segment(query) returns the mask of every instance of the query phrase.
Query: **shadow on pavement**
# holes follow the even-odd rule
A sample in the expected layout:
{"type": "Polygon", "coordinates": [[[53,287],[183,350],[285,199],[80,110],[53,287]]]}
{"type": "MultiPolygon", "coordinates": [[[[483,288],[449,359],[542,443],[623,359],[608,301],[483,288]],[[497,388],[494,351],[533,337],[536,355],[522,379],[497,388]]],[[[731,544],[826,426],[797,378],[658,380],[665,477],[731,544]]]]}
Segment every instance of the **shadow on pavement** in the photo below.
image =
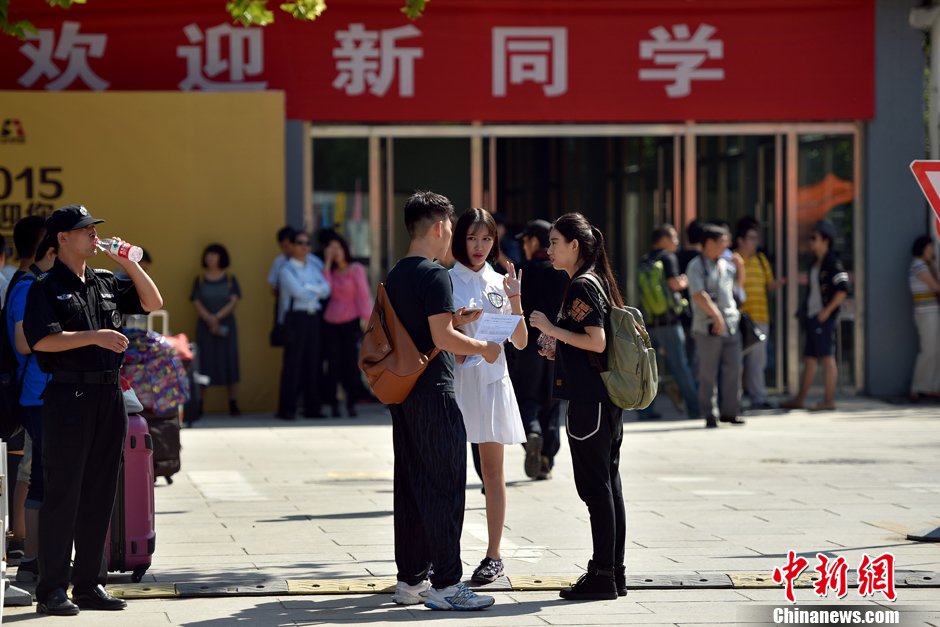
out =
{"type": "Polygon", "coordinates": [[[184,627],[227,627],[233,624],[261,627],[289,625],[351,624],[410,622],[424,620],[436,620],[459,617],[466,620],[478,617],[493,625],[494,619],[515,617],[535,614],[553,606],[567,603],[560,599],[553,601],[498,602],[493,607],[477,612],[443,612],[430,610],[420,606],[397,606],[391,600],[391,595],[364,595],[356,598],[326,597],[322,599],[313,598],[289,599],[273,602],[264,602],[222,618],[180,623],[184,627]]]}
{"type": "MultiPolygon", "coordinates": [[[[393,516],[393,511],[387,511],[378,511],[358,512],[335,514],[307,515],[306,518],[313,520],[328,520],[357,519],[380,518],[393,516]]],[[[279,521],[270,521],[274,523],[279,521]]]]}
{"type": "MultiPolygon", "coordinates": [[[[826,549],[802,551],[795,555],[805,557],[814,559],[819,552],[831,558],[837,557],[840,553],[851,551],[904,547],[916,545],[917,543],[912,541],[891,544],[850,547],[840,547],[836,549],[830,548],[826,549]]],[[[756,558],[760,559],[775,558],[787,559],[789,553],[781,553],[779,554],[741,555],[726,556],[732,559],[749,559],[756,558]]]]}

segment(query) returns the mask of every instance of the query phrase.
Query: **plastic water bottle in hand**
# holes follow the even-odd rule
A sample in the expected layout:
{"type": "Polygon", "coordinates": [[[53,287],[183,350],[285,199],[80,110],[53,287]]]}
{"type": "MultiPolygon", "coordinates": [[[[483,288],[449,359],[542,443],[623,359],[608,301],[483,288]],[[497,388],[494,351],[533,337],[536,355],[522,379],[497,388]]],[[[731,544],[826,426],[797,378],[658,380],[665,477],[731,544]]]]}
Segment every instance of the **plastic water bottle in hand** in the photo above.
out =
{"type": "Polygon", "coordinates": [[[102,239],[98,239],[96,243],[97,247],[103,251],[108,252],[114,255],[126,258],[136,263],[142,259],[143,255],[143,251],[141,247],[130,244],[130,243],[111,238],[106,238],[102,239]]]}

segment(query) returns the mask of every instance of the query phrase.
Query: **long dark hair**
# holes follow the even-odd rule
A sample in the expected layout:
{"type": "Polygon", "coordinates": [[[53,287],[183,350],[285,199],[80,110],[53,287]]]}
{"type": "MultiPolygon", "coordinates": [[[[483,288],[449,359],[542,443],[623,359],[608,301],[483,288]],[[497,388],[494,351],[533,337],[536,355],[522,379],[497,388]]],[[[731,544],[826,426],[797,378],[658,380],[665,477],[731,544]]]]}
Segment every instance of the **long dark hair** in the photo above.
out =
{"type": "Polygon", "coordinates": [[[592,272],[598,277],[605,288],[609,299],[616,307],[622,307],[624,303],[608,260],[605,245],[605,239],[601,231],[590,223],[585,216],[580,213],[567,213],[558,218],[551,227],[560,233],[568,243],[577,239],[579,243],[579,259],[582,263],[572,278],[572,281],[585,273],[592,272]]]}

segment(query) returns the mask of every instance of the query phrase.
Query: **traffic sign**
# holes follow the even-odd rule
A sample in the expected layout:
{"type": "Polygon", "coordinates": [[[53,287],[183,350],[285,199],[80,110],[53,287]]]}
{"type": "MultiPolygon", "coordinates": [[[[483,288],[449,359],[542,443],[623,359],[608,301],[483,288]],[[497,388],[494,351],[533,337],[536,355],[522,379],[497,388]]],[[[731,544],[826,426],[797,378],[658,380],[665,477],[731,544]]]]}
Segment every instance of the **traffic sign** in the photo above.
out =
{"type": "Polygon", "coordinates": [[[910,168],[917,182],[921,188],[937,218],[940,223],[940,160],[915,160],[910,164],[910,168]]]}

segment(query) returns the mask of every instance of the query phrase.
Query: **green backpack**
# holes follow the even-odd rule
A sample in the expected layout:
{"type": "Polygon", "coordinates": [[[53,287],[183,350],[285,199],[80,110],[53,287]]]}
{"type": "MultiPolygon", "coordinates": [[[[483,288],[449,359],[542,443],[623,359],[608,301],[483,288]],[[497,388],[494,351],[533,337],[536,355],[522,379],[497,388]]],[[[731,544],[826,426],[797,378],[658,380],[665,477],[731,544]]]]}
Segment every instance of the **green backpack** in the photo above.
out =
{"type": "Polygon", "coordinates": [[[658,391],[658,372],[656,353],[644,324],[642,313],[637,309],[630,307],[617,307],[607,298],[605,290],[598,279],[589,272],[581,276],[592,282],[604,298],[610,309],[605,321],[606,347],[608,370],[600,374],[612,402],[621,409],[644,409],[652,403],[658,391]]]}
{"type": "Polygon", "coordinates": [[[642,309],[648,318],[652,319],[665,317],[667,321],[671,322],[679,316],[687,305],[687,301],[679,297],[668,288],[664,264],[661,259],[655,260],[651,257],[644,260],[638,268],[638,282],[640,293],[640,301],[642,309]]]}

